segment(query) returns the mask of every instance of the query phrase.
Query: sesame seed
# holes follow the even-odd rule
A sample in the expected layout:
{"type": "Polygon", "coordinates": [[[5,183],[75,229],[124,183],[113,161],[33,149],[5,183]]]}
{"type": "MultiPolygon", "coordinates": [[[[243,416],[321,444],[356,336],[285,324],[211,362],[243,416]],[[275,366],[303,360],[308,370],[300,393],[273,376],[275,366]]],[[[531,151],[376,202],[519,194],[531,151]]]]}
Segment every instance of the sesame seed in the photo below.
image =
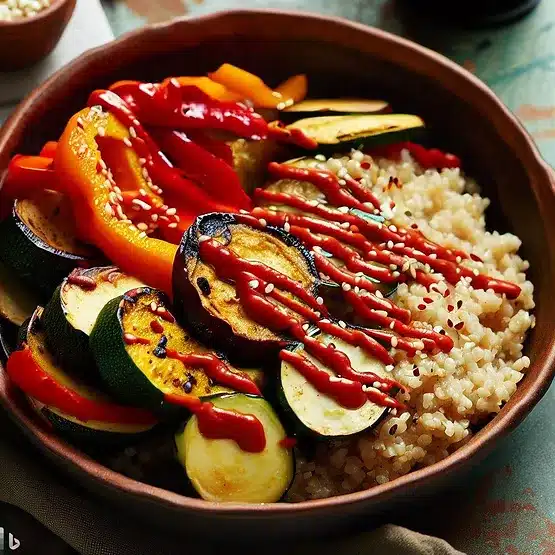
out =
{"type": "Polygon", "coordinates": [[[250,287],[255,289],[258,288],[259,284],[259,281],[257,280],[250,280],[248,283],[248,284],[250,287]]]}
{"type": "Polygon", "coordinates": [[[173,228],[171,229],[177,228],[178,225],[177,222],[173,222],[169,224],[168,223],[168,228],[173,228]]]}
{"type": "Polygon", "coordinates": [[[83,128],[84,124],[83,119],[80,117],[78,117],[77,120],[77,125],[82,128],[83,128]]]}
{"type": "Polygon", "coordinates": [[[342,285],[342,289],[345,291],[350,291],[351,289],[351,285],[345,282],[343,282],[342,285]]]}
{"type": "Polygon", "coordinates": [[[129,138],[127,137],[126,136],[123,140],[123,142],[126,146],[131,147],[132,147],[132,144],[129,138]]]}
{"type": "Polygon", "coordinates": [[[105,136],[105,128],[103,127],[98,127],[97,131],[98,133],[101,137],[105,136]]]}
{"type": "Polygon", "coordinates": [[[152,207],[151,206],[151,205],[139,199],[133,199],[132,202],[132,204],[146,211],[150,211],[152,207]]]}
{"type": "Polygon", "coordinates": [[[122,209],[122,208],[119,204],[117,205],[116,206],[116,212],[119,218],[119,219],[124,220],[126,219],[126,216],[122,209]]]}
{"type": "Polygon", "coordinates": [[[381,291],[380,290],[376,290],[375,292],[375,296],[381,299],[382,297],[383,299],[383,295],[381,291]]]}
{"type": "Polygon", "coordinates": [[[206,235],[200,235],[198,238],[198,242],[200,243],[211,239],[210,236],[206,235]]]}
{"type": "Polygon", "coordinates": [[[138,237],[141,238],[145,238],[147,236],[145,231],[143,231],[139,233],[138,237]]]}
{"type": "Polygon", "coordinates": [[[390,225],[389,228],[389,230],[395,233],[397,232],[397,227],[394,225],[390,225]]]}
{"type": "Polygon", "coordinates": [[[308,323],[306,323],[302,325],[302,329],[305,331],[307,331],[309,328],[310,327],[308,323]]]}
{"type": "Polygon", "coordinates": [[[389,372],[393,371],[394,367],[394,365],[386,365],[385,368],[385,370],[389,372]]]}
{"type": "Polygon", "coordinates": [[[157,305],[155,301],[152,301],[150,305],[150,307],[151,311],[156,312],[157,308],[157,305]]]}
{"type": "Polygon", "coordinates": [[[393,277],[396,278],[400,276],[400,273],[398,271],[394,271],[392,274],[393,277]]]}
{"type": "Polygon", "coordinates": [[[480,272],[476,269],[474,269],[473,272],[474,276],[479,276],[480,274],[480,272]]]}
{"type": "Polygon", "coordinates": [[[149,178],[149,174],[147,169],[144,166],[141,171],[142,175],[143,176],[145,180],[149,178]]]}
{"type": "Polygon", "coordinates": [[[291,228],[290,224],[288,223],[290,222],[285,222],[283,227],[286,232],[289,232],[291,228]]]}
{"type": "Polygon", "coordinates": [[[259,222],[261,226],[265,227],[267,225],[267,221],[265,219],[261,218],[260,220],[259,218],[259,222]]]}
{"type": "Polygon", "coordinates": [[[151,219],[153,222],[157,222],[158,220],[158,216],[159,218],[158,214],[153,214],[151,215],[151,219]]]}
{"type": "Polygon", "coordinates": [[[342,213],[347,214],[349,212],[349,208],[346,206],[342,206],[337,209],[337,210],[342,213]]]}
{"type": "Polygon", "coordinates": [[[357,295],[360,291],[361,292],[360,288],[357,286],[354,287],[354,291],[357,295]]]}
{"type": "Polygon", "coordinates": [[[339,326],[345,329],[347,327],[346,323],[342,320],[341,320],[337,323],[339,323],[339,326]]]}
{"type": "Polygon", "coordinates": [[[140,190],[139,188],[139,192],[141,196],[147,196],[147,193],[145,189],[141,188],[140,190]]]}
{"type": "Polygon", "coordinates": [[[395,326],[395,321],[393,321],[389,324],[389,328],[393,330],[395,326]]]}
{"type": "Polygon", "coordinates": [[[146,158],[139,158],[139,160],[138,161],[141,166],[145,165],[147,161],[146,158]]]}
{"type": "Polygon", "coordinates": [[[136,130],[135,130],[133,126],[129,127],[129,133],[132,138],[136,138],[137,136],[136,130]]]}
{"type": "Polygon", "coordinates": [[[331,323],[330,322],[330,320],[328,319],[323,319],[319,322],[325,324],[331,323]]]}
{"type": "Polygon", "coordinates": [[[148,229],[148,225],[142,222],[141,222],[137,224],[137,228],[142,231],[146,231],[148,229]]]}
{"type": "Polygon", "coordinates": [[[318,296],[316,299],[317,304],[319,305],[323,305],[324,302],[322,297],[318,296]]]}
{"type": "Polygon", "coordinates": [[[381,384],[379,381],[374,381],[376,382],[373,382],[372,386],[375,388],[380,388],[381,384]]]}
{"type": "Polygon", "coordinates": [[[398,266],[394,264],[390,264],[389,267],[390,269],[394,271],[395,270],[397,270],[398,266]]]}
{"type": "Polygon", "coordinates": [[[392,242],[390,239],[387,243],[387,247],[388,249],[392,249],[394,246],[393,240],[392,242]]]}
{"type": "Polygon", "coordinates": [[[391,346],[394,348],[396,348],[398,344],[398,338],[396,336],[392,336],[391,339],[391,346]]]}
{"type": "Polygon", "coordinates": [[[113,216],[115,215],[112,207],[108,201],[105,205],[105,211],[108,215],[113,216]]]}

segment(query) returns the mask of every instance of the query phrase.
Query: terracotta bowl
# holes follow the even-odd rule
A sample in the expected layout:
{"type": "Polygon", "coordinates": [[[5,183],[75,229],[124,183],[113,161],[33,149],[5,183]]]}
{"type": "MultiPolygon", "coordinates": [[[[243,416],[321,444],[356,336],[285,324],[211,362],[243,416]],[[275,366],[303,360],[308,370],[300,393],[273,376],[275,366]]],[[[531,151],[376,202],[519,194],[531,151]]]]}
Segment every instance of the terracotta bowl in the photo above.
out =
{"type": "Polygon", "coordinates": [[[388,98],[398,110],[418,113],[427,121],[437,143],[461,155],[468,170],[485,188],[485,194],[493,200],[488,222],[492,228],[516,233],[523,241],[523,254],[531,263],[530,276],[536,287],[537,323],[526,348],[533,362],[517,392],[501,412],[463,447],[443,461],[367,491],[312,502],[256,506],[240,504],[213,504],[142,484],[103,467],[41,427],[28,414],[25,404],[0,370],[0,401],[23,431],[50,458],[90,490],[154,521],[179,529],[187,521],[187,528],[219,537],[302,533],[317,534],[343,526],[357,516],[372,517],[405,501],[431,495],[476,462],[526,417],[548,388],[554,373],[555,347],[553,333],[555,262],[555,179],[522,126],[485,85],[468,72],[438,54],[380,30],[339,19],[301,13],[270,11],[234,11],[146,27],[81,56],[29,96],[5,125],[0,135],[0,168],[5,168],[11,155],[17,152],[36,152],[45,141],[59,136],[69,115],[83,106],[90,91],[119,79],[158,79],[173,74],[201,74],[227,61],[254,71],[273,84],[296,72],[308,72],[312,95],[354,95],[388,98]]]}
{"type": "Polygon", "coordinates": [[[0,22],[0,71],[9,71],[24,68],[32,65],[47,56],[54,48],[58,42],[72,15],[76,4],[76,0],[52,0],[51,5],[33,17],[20,19],[10,22],[0,22]]]}

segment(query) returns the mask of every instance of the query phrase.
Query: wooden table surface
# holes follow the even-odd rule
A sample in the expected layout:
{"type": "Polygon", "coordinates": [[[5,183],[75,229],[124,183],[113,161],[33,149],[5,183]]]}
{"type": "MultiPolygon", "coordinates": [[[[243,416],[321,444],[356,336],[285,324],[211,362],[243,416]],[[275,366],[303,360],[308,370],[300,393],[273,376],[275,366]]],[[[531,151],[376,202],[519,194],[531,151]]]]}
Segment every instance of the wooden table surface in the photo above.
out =
{"type": "MultiPolygon", "coordinates": [[[[483,79],[520,118],[535,138],[545,159],[555,166],[555,0],[543,0],[537,10],[523,20],[499,29],[460,31],[443,25],[439,28],[419,19],[407,18],[394,0],[225,0],[103,0],[103,5],[116,36],[148,22],[160,21],[179,15],[199,15],[222,9],[266,7],[308,10],[345,17],[382,28],[407,37],[447,55],[483,79]]],[[[555,555],[555,481],[553,467],[555,460],[555,385],[524,423],[511,435],[499,443],[494,453],[473,470],[460,488],[441,497],[432,499],[422,515],[400,517],[400,523],[423,532],[441,536],[461,550],[473,555],[555,555]]],[[[72,553],[49,535],[27,516],[17,511],[8,511],[0,505],[1,525],[25,535],[32,528],[36,547],[41,546],[40,552],[64,555],[72,553]]]]}

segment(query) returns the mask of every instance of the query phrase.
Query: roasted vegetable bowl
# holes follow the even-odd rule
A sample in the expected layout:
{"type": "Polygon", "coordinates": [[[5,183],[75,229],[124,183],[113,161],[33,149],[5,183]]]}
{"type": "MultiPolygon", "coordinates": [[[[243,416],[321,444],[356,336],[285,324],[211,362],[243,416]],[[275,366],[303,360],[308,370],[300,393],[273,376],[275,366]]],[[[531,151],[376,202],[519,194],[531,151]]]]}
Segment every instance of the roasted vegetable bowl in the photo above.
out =
{"type": "Polygon", "coordinates": [[[521,392],[517,385],[534,365],[533,353],[524,351],[524,342],[536,323],[536,297],[516,234],[488,231],[483,214],[489,202],[474,179],[465,149],[445,148],[427,117],[386,96],[322,95],[320,82],[300,72],[281,80],[257,75],[221,58],[206,71],[131,82],[132,72],[94,91],[67,122],[38,148],[13,153],[1,188],[0,250],[3,328],[19,326],[18,339],[8,342],[7,383],[22,394],[37,426],[63,439],[100,464],[143,484],[143,492],[161,488],[221,506],[243,504],[305,505],[319,499],[369,495],[450,459],[479,439],[483,427],[521,392]]]}

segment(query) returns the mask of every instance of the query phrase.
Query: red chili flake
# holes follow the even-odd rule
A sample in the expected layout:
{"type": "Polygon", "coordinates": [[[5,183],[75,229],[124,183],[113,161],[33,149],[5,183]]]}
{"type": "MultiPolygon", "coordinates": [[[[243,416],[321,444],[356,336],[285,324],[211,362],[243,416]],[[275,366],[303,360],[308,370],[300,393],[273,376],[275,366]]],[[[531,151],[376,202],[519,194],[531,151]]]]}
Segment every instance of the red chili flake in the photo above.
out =
{"type": "Polygon", "coordinates": [[[417,367],[413,369],[413,375],[417,377],[420,376],[419,367],[418,369],[417,367]]]}
{"type": "Polygon", "coordinates": [[[443,292],[443,297],[446,298],[450,295],[450,293],[449,289],[446,289],[444,293],[443,292]]]}
{"type": "Polygon", "coordinates": [[[298,441],[294,438],[293,438],[286,437],[281,440],[278,443],[280,446],[286,449],[291,449],[296,446],[297,442],[298,441]]]}
{"type": "Polygon", "coordinates": [[[416,223],[412,223],[414,224],[411,224],[411,228],[414,229],[418,229],[418,225],[416,223]]]}
{"type": "Polygon", "coordinates": [[[462,307],[463,303],[463,301],[462,300],[458,300],[457,303],[457,308],[460,309],[462,307]]]}
{"type": "Polygon", "coordinates": [[[479,262],[483,262],[483,260],[481,258],[474,254],[470,254],[470,258],[474,261],[479,262]]]}
{"type": "Polygon", "coordinates": [[[453,327],[453,323],[451,319],[448,319],[447,322],[448,326],[451,328],[453,327]]]}
{"type": "Polygon", "coordinates": [[[461,330],[464,326],[465,325],[463,321],[460,321],[453,327],[457,330],[461,330]]]}
{"type": "Polygon", "coordinates": [[[366,162],[362,162],[360,165],[362,169],[366,170],[370,169],[371,165],[369,162],[365,161],[366,162]]]}
{"type": "Polygon", "coordinates": [[[423,301],[428,304],[433,303],[433,299],[428,297],[424,297],[426,298],[423,298],[423,301]]]}
{"type": "Polygon", "coordinates": [[[450,312],[452,312],[454,310],[454,306],[450,304],[447,306],[447,310],[450,312]]]}
{"type": "Polygon", "coordinates": [[[150,326],[153,332],[156,333],[163,333],[164,329],[162,325],[157,320],[153,320],[150,322],[150,326]]]}
{"type": "Polygon", "coordinates": [[[177,388],[181,387],[181,382],[178,378],[174,378],[172,381],[172,385],[177,388]]]}
{"type": "Polygon", "coordinates": [[[396,205],[395,202],[391,201],[390,204],[391,209],[395,208],[396,205]]]}
{"type": "Polygon", "coordinates": [[[426,305],[424,304],[419,304],[418,307],[419,310],[424,310],[426,309],[426,305]]]}

